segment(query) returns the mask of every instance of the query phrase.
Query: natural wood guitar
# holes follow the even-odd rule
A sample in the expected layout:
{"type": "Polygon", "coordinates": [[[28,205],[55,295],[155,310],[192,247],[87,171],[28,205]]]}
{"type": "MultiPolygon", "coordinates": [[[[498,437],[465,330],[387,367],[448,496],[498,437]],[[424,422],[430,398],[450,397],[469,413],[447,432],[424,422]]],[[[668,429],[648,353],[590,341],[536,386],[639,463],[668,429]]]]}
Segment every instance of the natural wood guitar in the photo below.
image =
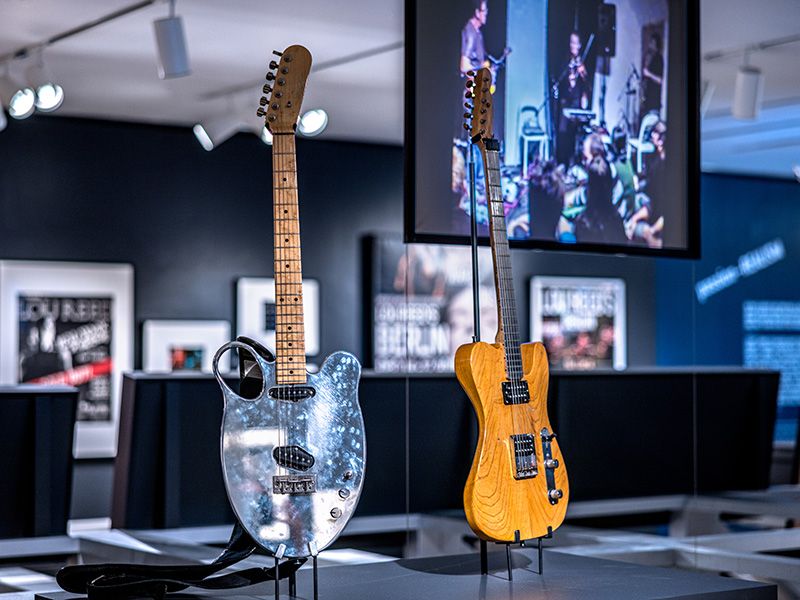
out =
{"type": "Polygon", "coordinates": [[[500,175],[499,144],[492,136],[492,73],[486,68],[478,70],[467,83],[467,128],[473,141],[479,145],[483,161],[498,309],[498,333],[494,344],[479,342],[461,346],[455,356],[455,371],[477,414],[479,425],[478,444],[464,494],[466,517],[472,529],[483,539],[500,542],[518,542],[545,536],[563,523],[569,498],[568,478],[562,455],[547,413],[547,396],[549,373],[546,351],[540,342],[520,344],[500,175]]]}

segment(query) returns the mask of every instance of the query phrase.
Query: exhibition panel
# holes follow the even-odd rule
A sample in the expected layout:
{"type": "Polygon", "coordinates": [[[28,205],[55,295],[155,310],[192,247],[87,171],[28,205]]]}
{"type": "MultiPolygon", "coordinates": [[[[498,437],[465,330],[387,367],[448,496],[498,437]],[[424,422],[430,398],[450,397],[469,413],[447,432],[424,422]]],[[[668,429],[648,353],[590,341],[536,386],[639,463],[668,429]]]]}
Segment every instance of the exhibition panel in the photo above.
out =
{"type": "Polygon", "coordinates": [[[96,3],[0,6],[0,425],[0,600],[168,598],[800,598],[800,170],[785,167],[798,145],[792,130],[800,74],[785,50],[800,42],[796,13],[781,1],[707,0],[396,0],[296,3],[270,11],[250,0],[221,5],[210,0],[96,3]],[[752,159],[753,169],[720,169],[722,139],[752,159]]]}

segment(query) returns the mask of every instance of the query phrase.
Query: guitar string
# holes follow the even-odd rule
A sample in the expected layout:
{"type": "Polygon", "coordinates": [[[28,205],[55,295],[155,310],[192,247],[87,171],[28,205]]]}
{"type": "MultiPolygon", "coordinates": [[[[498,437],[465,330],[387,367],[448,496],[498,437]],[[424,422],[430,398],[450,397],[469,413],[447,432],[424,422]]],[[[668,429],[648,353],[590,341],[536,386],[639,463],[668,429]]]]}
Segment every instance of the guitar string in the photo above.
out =
{"type": "MultiPolygon", "coordinates": [[[[496,272],[496,283],[498,295],[500,320],[499,326],[502,332],[503,346],[507,378],[511,389],[511,403],[510,407],[512,426],[516,433],[519,433],[516,402],[518,385],[516,381],[517,369],[512,348],[516,335],[516,326],[514,316],[511,312],[514,307],[509,304],[509,296],[507,286],[508,266],[506,262],[508,251],[505,228],[504,208],[502,196],[502,189],[499,183],[499,171],[496,151],[486,149],[484,143],[484,166],[487,185],[487,206],[496,272]]],[[[516,446],[514,443],[514,468],[517,468],[517,457],[516,446]]],[[[513,303],[513,289],[510,299],[513,303]]]]}
{"type": "MultiPolygon", "coordinates": [[[[534,440],[536,436],[536,418],[533,402],[529,401],[527,407],[518,407],[517,402],[524,403],[524,390],[528,385],[524,378],[517,317],[506,225],[498,157],[497,151],[486,150],[487,159],[488,203],[491,230],[494,237],[495,260],[498,273],[498,292],[500,296],[503,337],[508,379],[511,383],[513,404],[509,407],[512,412],[512,425],[518,434],[530,433],[534,440]],[[522,412],[522,420],[525,424],[530,423],[530,431],[520,431],[517,426],[515,416],[516,412],[522,412]]],[[[516,439],[512,438],[514,449],[514,467],[518,468],[517,454],[518,444],[516,439]]],[[[532,467],[532,460],[523,458],[523,465],[532,467]]],[[[534,442],[532,450],[535,458],[536,450],[534,442]]]]}

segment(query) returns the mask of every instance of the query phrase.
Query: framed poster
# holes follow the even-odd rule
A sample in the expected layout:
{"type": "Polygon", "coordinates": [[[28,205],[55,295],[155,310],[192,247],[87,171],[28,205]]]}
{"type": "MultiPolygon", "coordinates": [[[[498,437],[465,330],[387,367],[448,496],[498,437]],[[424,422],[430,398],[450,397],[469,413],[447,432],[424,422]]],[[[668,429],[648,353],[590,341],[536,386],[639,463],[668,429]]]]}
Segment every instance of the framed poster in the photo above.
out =
{"type": "Polygon", "coordinates": [[[530,287],[531,340],[542,340],[547,350],[550,366],[571,370],[581,370],[601,368],[625,369],[626,365],[626,327],[625,282],[620,279],[564,277],[532,277],[530,287]]]}
{"type": "MultiPolygon", "coordinates": [[[[258,278],[242,277],[236,281],[236,328],[237,336],[247,336],[260,342],[274,352],[275,346],[275,324],[276,316],[275,293],[275,280],[271,278],[258,278]]],[[[320,351],[320,322],[319,283],[312,279],[303,279],[303,303],[305,334],[305,348],[307,356],[316,356],[320,351]]]]}
{"type": "Polygon", "coordinates": [[[231,339],[231,331],[230,322],[223,320],[146,320],[143,325],[143,369],[147,372],[212,372],[212,359],[217,350],[231,339]]]}
{"type": "MultiPolygon", "coordinates": [[[[472,342],[474,324],[471,249],[462,247],[425,244],[404,244],[399,236],[381,236],[367,238],[365,278],[371,309],[365,312],[365,354],[368,365],[378,372],[453,372],[456,349],[463,344],[472,342]]],[[[497,313],[491,254],[489,248],[479,248],[479,259],[481,339],[493,343],[497,330],[497,313]]]]}
{"type": "Polygon", "coordinates": [[[19,261],[0,261],[0,384],[20,383],[70,385],[80,389],[74,451],[76,458],[112,457],[116,454],[117,428],[122,372],[133,368],[133,266],[125,264],[19,261]]]}

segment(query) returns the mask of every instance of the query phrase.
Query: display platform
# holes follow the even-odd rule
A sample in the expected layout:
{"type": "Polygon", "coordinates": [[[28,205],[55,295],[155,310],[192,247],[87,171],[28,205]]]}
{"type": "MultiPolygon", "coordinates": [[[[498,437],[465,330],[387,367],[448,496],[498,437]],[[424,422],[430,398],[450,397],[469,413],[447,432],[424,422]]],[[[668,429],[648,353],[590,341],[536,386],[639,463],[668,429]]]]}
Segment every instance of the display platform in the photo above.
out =
{"type": "MultiPolygon", "coordinates": [[[[536,553],[532,550],[515,550],[513,554],[514,567],[512,583],[506,577],[505,552],[491,552],[489,556],[490,575],[480,576],[479,556],[475,554],[323,568],[319,572],[320,597],[329,599],[372,600],[379,598],[386,600],[414,599],[459,600],[536,600],[715,599],[769,600],[778,598],[776,586],[678,570],[643,566],[613,561],[569,555],[544,550],[544,575],[537,575],[536,553]]],[[[268,599],[274,597],[274,584],[270,582],[242,590],[189,593],[180,593],[179,598],[226,598],[231,600],[268,599]]],[[[304,567],[298,574],[298,598],[311,598],[311,570],[304,567]]],[[[63,600],[83,598],[83,596],[59,592],[36,594],[37,600],[63,600]]],[[[288,585],[284,582],[283,593],[288,592],[288,585]]]]}

